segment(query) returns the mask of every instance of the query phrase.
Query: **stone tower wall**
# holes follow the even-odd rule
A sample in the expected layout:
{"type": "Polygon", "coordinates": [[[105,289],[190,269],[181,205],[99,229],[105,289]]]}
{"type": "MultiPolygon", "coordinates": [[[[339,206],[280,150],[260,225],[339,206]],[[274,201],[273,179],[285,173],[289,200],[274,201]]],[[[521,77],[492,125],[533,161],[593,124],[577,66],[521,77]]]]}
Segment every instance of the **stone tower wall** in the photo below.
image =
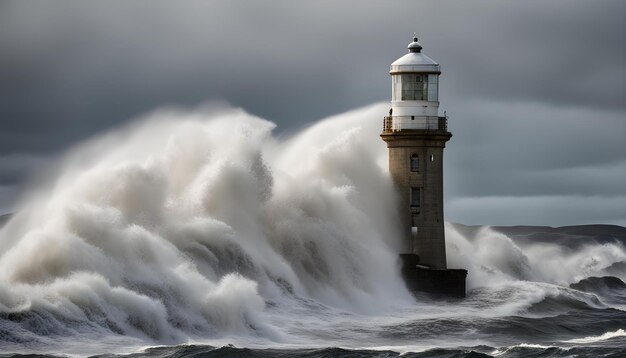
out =
{"type": "Polygon", "coordinates": [[[446,141],[450,139],[451,133],[444,131],[403,131],[394,133],[384,133],[380,136],[386,141],[389,149],[389,169],[400,196],[398,212],[403,225],[406,245],[403,249],[405,253],[414,253],[420,255],[420,263],[440,269],[446,269],[445,238],[443,208],[443,151],[446,141]],[[411,206],[411,188],[419,188],[420,195],[419,206],[411,206]],[[411,158],[414,154],[418,154],[419,164],[417,171],[411,171],[411,158]],[[414,226],[418,228],[416,234],[410,230],[414,226]]]}

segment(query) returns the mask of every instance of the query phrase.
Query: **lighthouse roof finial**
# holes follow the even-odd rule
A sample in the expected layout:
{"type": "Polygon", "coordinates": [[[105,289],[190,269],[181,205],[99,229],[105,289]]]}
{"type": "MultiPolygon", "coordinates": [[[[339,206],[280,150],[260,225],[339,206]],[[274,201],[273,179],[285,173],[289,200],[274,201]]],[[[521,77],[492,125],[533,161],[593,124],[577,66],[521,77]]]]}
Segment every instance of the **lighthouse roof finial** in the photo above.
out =
{"type": "Polygon", "coordinates": [[[408,45],[409,52],[417,53],[421,52],[422,48],[421,44],[419,44],[417,36],[415,32],[414,33],[413,42],[408,45]]]}
{"type": "Polygon", "coordinates": [[[409,53],[406,54],[392,63],[390,70],[390,74],[403,73],[418,73],[422,72],[427,73],[440,73],[440,66],[433,60],[420,51],[422,51],[422,47],[418,40],[417,36],[414,32],[414,37],[412,42],[408,46],[409,53]]]}

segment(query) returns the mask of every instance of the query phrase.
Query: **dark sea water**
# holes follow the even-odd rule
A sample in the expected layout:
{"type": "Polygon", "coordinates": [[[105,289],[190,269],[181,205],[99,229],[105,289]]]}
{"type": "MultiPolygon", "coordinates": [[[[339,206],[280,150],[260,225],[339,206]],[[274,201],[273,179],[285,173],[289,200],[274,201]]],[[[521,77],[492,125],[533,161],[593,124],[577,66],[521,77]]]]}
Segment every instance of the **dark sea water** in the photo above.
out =
{"type": "Polygon", "coordinates": [[[467,298],[452,300],[410,296],[400,276],[398,255],[400,244],[394,187],[385,168],[386,149],[378,137],[381,115],[387,107],[378,105],[325,120],[287,139],[271,137],[272,123],[236,110],[186,113],[164,112],[76,148],[61,162],[56,178],[32,193],[0,229],[0,356],[213,357],[626,357],[626,228],[606,225],[566,227],[471,227],[446,223],[446,244],[448,267],[468,269],[467,298]]]}

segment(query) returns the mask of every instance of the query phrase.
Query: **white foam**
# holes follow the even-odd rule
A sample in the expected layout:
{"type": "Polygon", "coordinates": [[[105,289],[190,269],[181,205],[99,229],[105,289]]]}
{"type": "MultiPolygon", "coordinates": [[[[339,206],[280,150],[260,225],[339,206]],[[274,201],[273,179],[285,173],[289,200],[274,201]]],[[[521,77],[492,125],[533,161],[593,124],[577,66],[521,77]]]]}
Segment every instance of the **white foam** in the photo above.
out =
{"type": "Polygon", "coordinates": [[[280,332],[270,325],[265,306],[267,301],[289,304],[292,295],[353,312],[374,312],[412,301],[397,272],[395,248],[399,239],[395,220],[394,189],[388,174],[376,162],[385,149],[383,142],[371,146],[372,138],[377,138],[383,104],[348,113],[319,123],[289,139],[275,139],[271,134],[274,124],[235,109],[163,110],[73,149],[59,164],[59,175],[25,200],[19,213],[0,232],[0,310],[7,312],[36,311],[89,325],[94,337],[108,331],[103,322],[124,334],[161,343],[184,343],[188,338],[247,334],[280,341],[280,332]]]}
{"type": "Polygon", "coordinates": [[[594,343],[603,341],[618,337],[626,337],[626,331],[623,329],[619,329],[612,332],[607,332],[599,336],[592,336],[564,341],[568,343],[585,344],[594,343]]]}
{"type": "MultiPolygon", "coordinates": [[[[555,346],[549,345],[551,346],[548,346],[537,344],[520,343],[520,344],[499,348],[490,353],[491,355],[495,356],[499,356],[503,355],[516,348],[524,348],[539,349],[543,349],[543,350],[551,348],[555,348],[555,346]]],[[[561,349],[565,349],[561,347],[556,347],[556,348],[561,349]]]]}

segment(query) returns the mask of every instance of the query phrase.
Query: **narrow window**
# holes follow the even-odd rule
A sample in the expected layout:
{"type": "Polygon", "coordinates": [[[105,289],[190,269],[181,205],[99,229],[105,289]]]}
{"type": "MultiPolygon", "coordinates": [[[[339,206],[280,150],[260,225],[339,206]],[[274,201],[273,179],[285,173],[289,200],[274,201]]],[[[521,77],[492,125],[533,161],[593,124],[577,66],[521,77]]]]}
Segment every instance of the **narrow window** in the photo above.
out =
{"type": "Polygon", "coordinates": [[[419,157],[417,154],[413,154],[410,159],[410,170],[414,172],[419,170],[419,157]]]}
{"type": "Polygon", "coordinates": [[[416,208],[420,207],[420,188],[416,187],[411,187],[410,198],[410,206],[412,207],[416,207],[416,208]]]}
{"type": "Polygon", "coordinates": [[[428,96],[428,101],[438,101],[438,92],[437,94],[438,86],[438,75],[434,74],[429,74],[428,77],[428,87],[427,91],[428,93],[427,98],[428,96]]]}
{"type": "Polygon", "coordinates": [[[434,155],[432,154],[430,154],[430,161],[433,162],[434,160],[434,155]]]}

